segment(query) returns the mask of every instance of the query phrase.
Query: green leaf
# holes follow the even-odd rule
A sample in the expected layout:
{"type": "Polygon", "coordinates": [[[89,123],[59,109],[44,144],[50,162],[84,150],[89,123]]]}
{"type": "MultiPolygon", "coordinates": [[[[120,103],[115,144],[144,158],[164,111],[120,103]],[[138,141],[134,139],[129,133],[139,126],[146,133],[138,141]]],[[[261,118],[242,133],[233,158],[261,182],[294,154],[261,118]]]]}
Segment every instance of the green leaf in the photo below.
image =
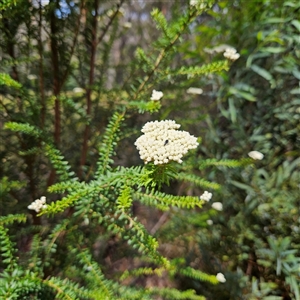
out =
{"type": "Polygon", "coordinates": [[[294,20],[290,23],[295,26],[298,31],[300,31],[300,22],[298,20],[294,20]]]}
{"type": "Polygon", "coordinates": [[[285,51],[287,49],[284,47],[264,47],[259,50],[262,52],[266,52],[275,54],[280,53],[285,51]]]}
{"type": "Polygon", "coordinates": [[[271,18],[267,19],[264,23],[266,24],[273,23],[277,24],[275,23],[283,23],[288,21],[288,19],[281,18],[277,17],[272,17],[274,18],[271,18]]]}
{"type": "Polygon", "coordinates": [[[234,94],[232,95],[236,95],[249,101],[256,101],[256,97],[250,93],[248,92],[242,91],[233,87],[230,87],[229,89],[229,93],[234,94]]]}
{"type": "Polygon", "coordinates": [[[300,72],[296,69],[294,69],[292,73],[293,73],[294,77],[298,79],[299,81],[300,79],[300,72]]]}
{"type": "Polygon", "coordinates": [[[232,98],[229,98],[229,108],[231,120],[234,124],[236,122],[236,118],[237,112],[235,107],[234,102],[232,98]]]}
{"type": "Polygon", "coordinates": [[[251,68],[252,70],[262,77],[269,81],[273,79],[272,75],[266,70],[256,65],[252,65],[251,68]]]}
{"type": "Polygon", "coordinates": [[[240,182],[235,181],[231,181],[229,182],[239,188],[243,189],[249,192],[250,193],[254,193],[254,189],[250,186],[240,182]]]}

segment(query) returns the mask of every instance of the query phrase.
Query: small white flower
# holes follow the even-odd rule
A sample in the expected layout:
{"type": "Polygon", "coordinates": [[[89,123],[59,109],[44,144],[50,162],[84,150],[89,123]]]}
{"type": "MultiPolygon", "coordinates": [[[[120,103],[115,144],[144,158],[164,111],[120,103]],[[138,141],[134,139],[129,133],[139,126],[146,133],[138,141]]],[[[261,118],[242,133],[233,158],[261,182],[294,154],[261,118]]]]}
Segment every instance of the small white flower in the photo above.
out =
{"type": "Polygon", "coordinates": [[[209,219],[205,222],[209,225],[213,225],[213,221],[210,219],[209,219]]]}
{"type": "Polygon", "coordinates": [[[199,95],[203,93],[203,90],[201,88],[191,87],[189,88],[188,88],[186,92],[190,94],[197,94],[199,95]]]}
{"type": "Polygon", "coordinates": [[[225,276],[221,273],[217,273],[216,278],[219,282],[223,283],[227,281],[226,280],[225,276]]]}
{"type": "Polygon", "coordinates": [[[199,1],[197,0],[190,0],[190,5],[192,6],[196,6],[197,5],[199,1]]]}
{"type": "Polygon", "coordinates": [[[35,210],[38,214],[42,209],[46,209],[47,207],[46,202],[46,198],[47,197],[43,196],[39,199],[37,199],[28,206],[28,209],[35,210]]]}
{"type": "Polygon", "coordinates": [[[236,60],[241,56],[239,55],[241,54],[237,53],[237,50],[233,48],[226,48],[226,49],[223,55],[228,59],[235,61],[236,60]]]}
{"type": "Polygon", "coordinates": [[[206,191],[200,196],[200,199],[209,202],[212,197],[212,193],[210,193],[206,191]]]}
{"type": "Polygon", "coordinates": [[[220,202],[216,202],[212,204],[212,208],[216,209],[214,210],[222,211],[223,209],[223,204],[220,202]]]}
{"type": "Polygon", "coordinates": [[[262,160],[264,156],[261,152],[257,151],[252,151],[248,153],[248,156],[255,160],[262,160]]]}
{"type": "Polygon", "coordinates": [[[152,95],[150,99],[150,100],[155,101],[159,101],[163,96],[163,92],[154,90],[152,91],[152,95]]]}

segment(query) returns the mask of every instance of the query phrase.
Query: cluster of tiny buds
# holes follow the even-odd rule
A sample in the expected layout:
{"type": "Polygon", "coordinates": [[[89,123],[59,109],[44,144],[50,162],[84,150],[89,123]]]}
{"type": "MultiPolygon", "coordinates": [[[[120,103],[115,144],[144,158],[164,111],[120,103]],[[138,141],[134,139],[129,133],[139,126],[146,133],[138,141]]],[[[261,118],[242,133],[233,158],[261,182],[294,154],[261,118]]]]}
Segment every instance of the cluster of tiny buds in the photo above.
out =
{"type": "Polygon", "coordinates": [[[136,140],[135,144],[139,152],[141,158],[146,164],[152,161],[156,165],[169,163],[167,162],[171,161],[175,161],[182,163],[181,157],[188,152],[188,150],[196,148],[198,145],[197,138],[191,135],[185,131],[180,131],[176,130],[181,126],[172,120],[166,120],[164,121],[152,121],[145,124],[141,130],[144,134],[136,140]]]}
{"type": "Polygon", "coordinates": [[[200,199],[209,202],[212,197],[212,193],[210,193],[206,191],[200,196],[200,199]]]}
{"type": "Polygon", "coordinates": [[[153,89],[152,94],[150,100],[155,101],[159,101],[163,96],[163,92],[154,90],[153,89]]]}
{"type": "Polygon", "coordinates": [[[28,209],[34,210],[38,213],[43,209],[47,208],[46,202],[46,198],[47,197],[43,196],[39,199],[37,199],[28,206],[28,209]]]}
{"type": "Polygon", "coordinates": [[[238,54],[236,50],[237,49],[231,48],[226,48],[226,49],[223,55],[228,59],[233,61],[237,60],[240,56],[239,52],[238,54]]]}

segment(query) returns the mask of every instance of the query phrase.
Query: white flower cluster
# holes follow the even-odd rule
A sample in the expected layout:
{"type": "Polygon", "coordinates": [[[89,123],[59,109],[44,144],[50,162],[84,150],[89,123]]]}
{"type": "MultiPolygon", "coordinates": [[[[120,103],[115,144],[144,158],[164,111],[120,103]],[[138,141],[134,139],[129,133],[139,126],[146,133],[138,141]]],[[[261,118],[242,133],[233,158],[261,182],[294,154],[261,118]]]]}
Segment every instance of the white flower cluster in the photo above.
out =
{"type": "Polygon", "coordinates": [[[227,59],[235,61],[236,60],[241,56],[239,55],[241,54],[237,53],[236,49],[232,48],[226,48],[226,49],[223,55],[225,55],[223,56],[227,58],[227,59]]]}
{"type": "Polygon", "coordinates": [[[168,163],[170,161],[175,161],[182,163],[181,157],[188,152],[188,150],[196,148],[198,145],[197,138],[191,135],[185,131],[180,131],[176,130],[181,126],[172,120],[166,120],[164,121],[152,121],[145,124],[141,130],[144,134],[137,139],[135,143],[140,155],[141,159],[146,163],[153,161],[155,165],[168,163]]]}
{"type": "Polygon", "coordinates": [[[264,156],[261,152],[257,151],[252,151],[248,153],[248,156],[255,160],[262,160],[264,156]]]}
{"type": "Polygon", "coordinates": [[[216,278],[219,282],[223,283],[227,281],[226,280],[225,276],[221,273],[217,273],[216,278]]]}
{"type": "Polygon", "coordinates": [[[209,202],[212,197],[212,193],[210,193],[206,191],[200,196],[200,199],[209,202]]]}
{"type": "Polygon", "coordinates": [[[163,96],[163,92],[154,90],[153,89],[152,94],[150,100],[155,101],[159,101],[163,96]]]}
{"type": "Polygon", "coordinates": [[[29,205],[28,208],[28,209],[35,210],[37,213],[41,211],[41,210],[46,208],[47,207],[46,202],[46,198],[47,197],[43,196],[41,198],[36,200],[29,205]]]}

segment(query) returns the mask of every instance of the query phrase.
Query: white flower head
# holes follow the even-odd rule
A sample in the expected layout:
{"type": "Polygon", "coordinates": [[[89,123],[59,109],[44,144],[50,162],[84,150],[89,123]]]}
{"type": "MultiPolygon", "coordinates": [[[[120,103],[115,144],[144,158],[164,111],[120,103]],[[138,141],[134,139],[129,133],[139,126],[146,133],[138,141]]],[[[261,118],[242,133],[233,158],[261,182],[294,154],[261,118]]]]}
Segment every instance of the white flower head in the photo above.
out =
{"type": "Polygon", "coordinates": [[[212,208],[216,209],[214,210],[222,211],[223,209],[223,204],[220,202],[215,202],[212,204],[212,208]]]}
{"type": "Polygon", "coordinates": [[[186,92],[190,94],[197,94],[199,95],[203,93],[203,90],[201,88],[191,87],[189,88],[188,88],[186,92]]]}
{"type": "Polygon", "coordinates": [[[209,225],[213,225],[213,220],[209,219],[205,222],[209,225]]]}
{"type": "Polygon", "coordinates": [[[217,273],[216,278],[219,282],[223,283],[227,281],[226,280],[225,276],[221,273],[217,273]]]}
{"type": "Polygon", "coordinates": [[[239,52],[238,54],[237,51],[237,50],[233,48],[226,48],[226,49],[223,55],[228,59],[233,61],[237,60],[240,56],[239,52]]]}
{"type": "Polygon", "coordinates": [[[164,164],[168,163],[170,161],[175,161],[182,163],[181,157],[188,152],[188,150],[196,148],[198,145],[197,138],[185,131],[176,130],[181,126],[172,120],[166,120],[164,121],[152,121],[145,124],[141,130],[144,134],[139,137],[136,141],[135,144],[142,160],[146,163],[153,161],[155,165],[164,164]]]}
{"type": "Polygon", "coordinates": [[[200,199],[209,202],[212,197],[212,193],[210,193],[206,191],[200,196],[200,199]]]}
{"type": "Polygon", "coordinates": [[[38,213],[43,209],[47,208],[46,202],[46,198],[47,197],[43,196],[39,199],[37,199],[28,206],[28,209],[34,210],[38,213]]]}
{"type": "Polygon", "coordinates": [[[252,151],[248,153],[248,156],[255,160],[262,160],[264,156],[261,152],[257,151],[252,151]]]}
{"type": "Polygon", "coordinates": [[[152,91],[152,95],[150,99],[150,100],[155,101],[159,101],[163,96],[163,92],[154,90],[152,91]]]}

